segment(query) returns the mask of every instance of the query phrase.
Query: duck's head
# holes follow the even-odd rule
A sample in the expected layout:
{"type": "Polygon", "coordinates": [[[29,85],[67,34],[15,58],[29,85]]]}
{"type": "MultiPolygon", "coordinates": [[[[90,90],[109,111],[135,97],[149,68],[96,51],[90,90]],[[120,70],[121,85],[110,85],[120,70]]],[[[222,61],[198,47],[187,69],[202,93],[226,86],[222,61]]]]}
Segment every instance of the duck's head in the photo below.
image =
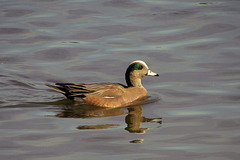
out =
{"type": "Polygon", "coordinates": [[[138,60],[132,61],[129,65],[125,74],[126,84],[127,82],[128,87],[143,87],[141,83],[141,79],[145,76],[147,75],[150,76],[160,76],[156,73],[152,72],[144,61],[138,60]]]}

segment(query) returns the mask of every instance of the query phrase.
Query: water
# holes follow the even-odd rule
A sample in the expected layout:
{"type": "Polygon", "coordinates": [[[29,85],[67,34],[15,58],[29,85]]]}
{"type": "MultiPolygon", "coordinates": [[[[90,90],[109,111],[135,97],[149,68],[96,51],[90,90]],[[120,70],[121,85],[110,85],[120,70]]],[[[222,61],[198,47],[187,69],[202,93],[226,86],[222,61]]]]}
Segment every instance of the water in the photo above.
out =
{"type": "Polygon", "coordinates": [[[160,159],[177,160],[181,159],[188,160],[196,159],[201,160],[238,160],[240,156],[239,148],[240,142],[240,73],[240,4],[238,0],[195,1],[191,0],[171,1],[143,0],[139,1],[111,0],[99,1],[95,0],[67,1],[26,0],[22,1],[13,0],[11,1],[1,1],[0,6],[1,15],[0,22],[0,98],[0,155],[1,159],[18,160],[82,159],[87,160],[98,159],[102,160],[115,159],[127,160],[160,159]],[[45,84],[59,82],[116,82],[125,83],[124,74],[129,63],[137,59],[142,59],[148,64],[152,71],[157,72],[161,77],[147,77],[143,79],[143,84],[150,94],[152,103],[148,103],[131,107],[108,110],[84,105],[80,105],[64,99],[62,95],[51,91],[45,84]]]}

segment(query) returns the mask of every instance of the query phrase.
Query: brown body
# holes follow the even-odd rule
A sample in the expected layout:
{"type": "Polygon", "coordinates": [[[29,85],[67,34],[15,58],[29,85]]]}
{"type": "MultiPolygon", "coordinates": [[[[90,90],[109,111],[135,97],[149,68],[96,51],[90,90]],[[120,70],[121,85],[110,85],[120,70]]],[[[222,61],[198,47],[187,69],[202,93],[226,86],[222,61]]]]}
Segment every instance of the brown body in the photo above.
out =
{"type": "Polygon", "coordinates": [[[147,75],[154,76],[159,76],[150,70],[149,69],[145,62],[137,60],[132,62],[129,66],[125,74],[125,78],[127,83],[127,86],[117,83],[96,83],[88,84],[80,83],[82,84],[60,83],[56,83],[57,86],[49,85],[48,86],[53,89],[63,94],[70,99],[80,98],[88,104],[97,106],[106,107],[121,107],[130,105],[135,103],[136,101],[146,99],[148,94],[147,90],[142,86],[141,81],[142,78],[147,75]]]}
{"type": "Polygon", "coordinates": [[[88,95],[87,97],[83,98],[86,103],[93,105],[107,107],[121,107],[129,105],[137,101],[138,100],[145,98],[148,94],[146,89],[144,88],[136,87],[124,88],[118,87],[120,88],[115,87],[117,88],[113,88],[106,91],[101,94],[95,95],[88,95]]]}

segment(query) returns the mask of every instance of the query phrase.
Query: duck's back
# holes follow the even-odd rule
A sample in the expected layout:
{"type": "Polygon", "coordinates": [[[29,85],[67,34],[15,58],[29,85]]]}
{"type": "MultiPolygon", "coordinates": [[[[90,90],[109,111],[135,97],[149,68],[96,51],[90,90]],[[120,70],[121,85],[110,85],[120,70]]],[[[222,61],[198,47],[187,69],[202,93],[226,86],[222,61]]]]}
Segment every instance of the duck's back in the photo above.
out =
{"type": "Polygon", "coordinates": [[[127,87],[119,83],[89,83],[91,84],[83,83],[78,84],[68,83],[56,83],[56,86],[50,85],[46,85],[48,86],[56,91],[61,93],[65,95],[68,99],[73,99],[78,97],[83,98],[84,98],[91,94],[93,95],[100,94],[106,91],[107,90],[114,88],[118,88],[120,91],[122,88],[126,88],[127,87]]]}

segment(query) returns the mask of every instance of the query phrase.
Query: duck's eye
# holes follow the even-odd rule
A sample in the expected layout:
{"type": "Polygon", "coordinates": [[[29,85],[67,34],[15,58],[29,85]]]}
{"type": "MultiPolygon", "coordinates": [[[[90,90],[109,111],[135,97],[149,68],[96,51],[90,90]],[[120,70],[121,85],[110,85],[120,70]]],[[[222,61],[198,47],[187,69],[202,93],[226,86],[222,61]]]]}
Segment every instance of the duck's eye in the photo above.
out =
{"type": "Polygon", "coordinates": [[[141,64],[138,68],[138,70],[142,70],[143,68],[143,66],[141,64]]]}

